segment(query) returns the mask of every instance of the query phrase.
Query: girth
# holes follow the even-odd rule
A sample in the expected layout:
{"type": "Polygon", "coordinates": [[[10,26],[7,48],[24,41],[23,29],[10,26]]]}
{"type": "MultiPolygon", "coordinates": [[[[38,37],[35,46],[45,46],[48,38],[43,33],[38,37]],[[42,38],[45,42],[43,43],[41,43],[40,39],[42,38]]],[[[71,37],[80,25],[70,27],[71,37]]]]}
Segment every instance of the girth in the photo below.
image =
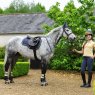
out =
{"type": "Polygon", "coordinates": [[[22,45],[29,47],[28,48],[33,50],[35,59],[38,60],[39,60],[37,57],[36,52],[37,48],[38,50],[40,46],[42,41],[41,42],[41,37],[32,37],[28,36],[22,40],[22,45]]]}

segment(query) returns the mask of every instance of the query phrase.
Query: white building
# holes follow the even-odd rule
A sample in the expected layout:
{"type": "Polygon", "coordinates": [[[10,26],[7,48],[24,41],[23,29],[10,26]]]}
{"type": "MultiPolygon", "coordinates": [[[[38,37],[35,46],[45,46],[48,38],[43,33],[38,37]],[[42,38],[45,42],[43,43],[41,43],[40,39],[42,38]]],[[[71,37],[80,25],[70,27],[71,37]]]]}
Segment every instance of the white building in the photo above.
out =
{"type": "Polygon", "coordinates": [[[10,39],[13,37],[18,36],[24,36],[28,34],[32,36],[42,35],[45,31],[44,32],[43,25],[46,24],[50,26],[55,23],[54,22],[54,21],[47,17],[46,14],[42,13],[37,13],[39,14],[18,14],[4,15],[0,15],[0,47],[6,46],[5,45],[8,41],[10,39]]]}

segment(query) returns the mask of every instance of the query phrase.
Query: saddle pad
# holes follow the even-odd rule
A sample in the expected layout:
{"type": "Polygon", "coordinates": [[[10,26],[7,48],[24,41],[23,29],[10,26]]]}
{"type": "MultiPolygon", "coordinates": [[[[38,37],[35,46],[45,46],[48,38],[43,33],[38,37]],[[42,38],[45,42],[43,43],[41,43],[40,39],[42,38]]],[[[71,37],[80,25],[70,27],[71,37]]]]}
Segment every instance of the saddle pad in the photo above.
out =
{"type": "Polygon", "coordinates": [[[27,37],[22,40],[22,45],[26,46],[30,49],[35,49],[36,51],[39,47],[41,43],[41,38],[39,37],[29,38],[27,37]]]}
{"type": "Polygon", "coordinates": [[[27,37],[22,40],[22,45],[27,46],[28,46],[28,41],[29,39],[27,37]]]}

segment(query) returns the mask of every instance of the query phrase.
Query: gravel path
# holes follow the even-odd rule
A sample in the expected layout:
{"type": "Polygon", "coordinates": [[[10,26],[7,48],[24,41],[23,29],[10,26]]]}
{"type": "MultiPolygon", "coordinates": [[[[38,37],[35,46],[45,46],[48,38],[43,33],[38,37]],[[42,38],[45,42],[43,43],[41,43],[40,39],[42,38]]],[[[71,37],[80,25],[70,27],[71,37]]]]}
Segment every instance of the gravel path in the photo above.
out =
{"type": "MultiPolygon", "coordinates": [[[[93,87],[89,88],[80,88],[81,82],[82,84],[81,80],[80,73],[69,73],[61,71],[62,72],[57,71],[53,71],[49,70],[47,72],[47,76],[46,74],[48,82],[49,85],[47,86],[40,86],[40,70],[30,70],[28,75],[26,76],[21,77],[17,78],[14,78],[15,83],[11,84],[4,84],[4,80],[1,79],[0,82],[0,95],[93,95],[93,87]]],[[[93,75],[93,80],[95,79],[94,73],[93,75]]],[[[93,81],[91,82],[93,83],[93,81]]]]}

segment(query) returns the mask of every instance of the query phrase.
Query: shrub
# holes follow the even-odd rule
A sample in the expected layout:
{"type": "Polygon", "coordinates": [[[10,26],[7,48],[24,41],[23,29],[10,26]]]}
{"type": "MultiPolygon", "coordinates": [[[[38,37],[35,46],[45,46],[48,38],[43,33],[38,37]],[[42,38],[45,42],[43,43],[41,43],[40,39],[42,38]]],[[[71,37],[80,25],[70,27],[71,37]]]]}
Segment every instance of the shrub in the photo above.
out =
{"type": "MultiPolygon", "coordinates": [[[[81,66],[82,58],[82,56],[78,54],[72,52],[72,50],[74,47],[73,48],[73,43],[68,41],[63,38],[62,40],[61,38],[61,40],[58,44],[55,49],[55,52],[53,57],[50,62],[49,67],[51,69],[67,70],[75,70],[79,71],[81,66]]],[[[75,45],[78,46],[80,45],[75,45]]]]}
{"type": "Polygon", "coordinates": [[[0,78],[3,78],[4,76],[4,66],[3,62],[0,62],[0,78]]]}
{"type": "MultiPolygon", "coordinates": [[[[22,75],[27,75],[29,71],[29,62],[17,62],[17,63],[14,68],[13,71],[13,76],[15,77],[24,76],[22,75]]],[[[0,62],[0,78],[3,78],[4,76],[4,66],[3,62],[0,62]]]]}
{"type": "Polygon", "coordinates": [[[5,51],[5,47],[0,47],[0,59],[4,59],[5,51]]]}

